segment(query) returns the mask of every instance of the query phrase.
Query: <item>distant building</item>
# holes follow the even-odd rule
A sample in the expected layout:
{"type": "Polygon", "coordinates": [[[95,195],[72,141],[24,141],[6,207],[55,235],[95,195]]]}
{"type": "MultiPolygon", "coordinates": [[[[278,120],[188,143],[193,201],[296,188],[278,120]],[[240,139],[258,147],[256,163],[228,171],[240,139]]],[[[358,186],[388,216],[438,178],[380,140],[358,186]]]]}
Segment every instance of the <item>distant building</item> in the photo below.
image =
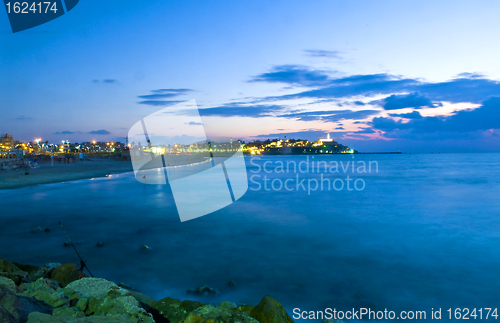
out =
{"type": "Polygon", "coordinates": [[[322,144],[325,143],[332,143],[334,142],[332,138],[330,136],[330,132],[329,134],[328,132],[327,137],[326,139],[319,139],[319,140],[322,144]]]}
{"type": "Polygon", "coordinates": [[[5,147],[14,147],[14,140],[12,135],[8,134],[2,134],[0,138],[0,145],[4,146],[5,147]]]}

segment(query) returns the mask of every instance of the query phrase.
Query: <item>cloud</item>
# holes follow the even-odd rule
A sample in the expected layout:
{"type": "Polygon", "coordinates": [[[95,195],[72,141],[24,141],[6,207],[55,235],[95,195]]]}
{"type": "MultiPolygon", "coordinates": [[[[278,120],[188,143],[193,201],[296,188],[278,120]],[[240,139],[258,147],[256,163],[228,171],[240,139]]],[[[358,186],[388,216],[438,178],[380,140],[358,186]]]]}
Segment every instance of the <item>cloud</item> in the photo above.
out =
{"type": "Polygon", "coordinates": [[[179,89],[163,89],[151,90],[152,94],[138,96],[139,99],[146,99],[137,103],[141,104],[155,106],[167,106],[179,103],[185,100],[178,101],[168,100],[163,100],[166,99],[173,98],[179,96],[186,95],[194,90],[189,89],[181,88],[179,89]]]}
{"type": "Polygon", "coordinates": [[[390,114],[390,116],[394,117],[398,117],[410,119],[421,119],[422,117],[422,116],[418,111],[414,111],[410,113],[400,114],[390,114]]]}
{"type": "Polygon", "coordinates": [[[389,118],[382,117],[374,118],[371,124],[373,128],[384,131],[386,137],[395,138],[422,138],[422,136],[432,134],[439,138],[452,138],[458,135],[468,134],[469,136],[476,132],[483,132],[492,129],[500,129],[500,97],[494,97],[485,101],[481,107],[471,110],[464,110],[458,111],[449,116],[437,117],[424,117],[413,119],[406,123],[389,118]]]}
{"type": "Polygon", "coordinates": [[[113,84],[118,82],[118,80],[114,79],[105,79],[101,81],[102,80],[95,79],[91,82],[96,83],[98,83],[113,84]]]}
{"type": "Polygon", "coordinates": [[[88,132],[89,134],[100,135],[106,135],[110,134],[110,132],[106,130],[102,129],[100,130],[92,131],[88,132]]]}
{"type": "Polygon", "coordinates": [[[280,117],[289,118],[294,118],[299,120],[306,121],[319,120],[327,122],[333,122],[342,120],[361,119],[367,118],[374,115],[379,113],[379,110],[361,110],[357,111],[349,110],[330,110],[326,111],[313,111],[293,113],[288,114],[280,115],[280,117]]]}
{"type": "Polygon", "coordinates": [[[197,122],[192,121],[185,124],[189,125],[202,125],[202,123],[198,122],[197,122]]]}
{"type": "Polygon", "coordinates": [[[305,54],[312,57],[327,58],[331,58],[342,59],[341,55],[340,57],[341,52],[339,51],[318,50],[304,50],[305,54]]]}
{"type": "Polygon", "coordinates": [[[138,98],[149,99],[161,99],[170,98],[186,94],[193,91],[194,90],[188,89],[161,89],[157,90],[152,90],[153,94],[138,96],[138,98]]]}
{"type": "Polygon", "coordinates": [[[430,107],[435,107],[430,99],[417,93],[405,95],[392,95],[383,100],[384,104],[383,106],[385,110],[394,110],[408,108],[420,108],[425,106],[430,107]]]}
{"type": "Polygon", "coordinates": [[[23,116],[25,115],[22,115],[14,119],[17,120],[31,120],[34,118],[23,116]]]}
{"type": "Polygon", "coordinates": [[[80,132],[64,131],[60,131],[62,132],[58,132],[52,133],[55,135],[67,135],[79,133],[80,132]]]}
{"type": "Polygon", "coordinates": [[[421,100],[426,99],[428,103],[446,101],[454,103],[466,102],[479,103],[489,98],[500,94],[500,81],[488,79],[478,73],[463,73],[451,80],[442,82],[427,82],[423,80],[402,77],[385,73],[378,74],[354,75],[332,79],[330,71],[310,68],[306,66],[296,65],[283,65],[275,67],[271,72],[261,74],[252,79],[251,82],[284,83],[311,87],[311,89],[292,94],[266,97],[254,101],[259,103],[281,100],[308,98],[326,100],[337,100],[341,98],[350,98],[358,96],[368,97],[378,95],[409,95],[421,100]]]}
{"type": "Polygon", "coordinates": [[[244,106],[236,103],[232,103],[219,107],[215,107],[209,108],[199,109],[200,116],[208,116],[231,117],[253,117],[251,118],[270,116],[274,113],[279,112],[285,107],[277,105],[264,105],[244,106]]]}
{"type": "Polygon", "coordinates": [[[249,81],[252,82],[282,83],[303,86],[326,85],[329,81],[329,73],[325,71],[312,70],[307,67],[299,65],[282,65],[280,66],[276,66],[269,72],[258,75],[249,81]]]}
{"type": "Polygon", "coordinates": [[[137,103],[141,104],[155,106],[169,106],[174,105],[178,103],[184,102],[186,101],[178,100],[180,101],[170,100],[144,100],[146,101],[141,101],[137,103]]]}
{"type": "Polygon", "coordinates": [[[371,134],[377,132],[371,128],[365,128],[361,130],[354,132],[357,134],[371,134]]]}

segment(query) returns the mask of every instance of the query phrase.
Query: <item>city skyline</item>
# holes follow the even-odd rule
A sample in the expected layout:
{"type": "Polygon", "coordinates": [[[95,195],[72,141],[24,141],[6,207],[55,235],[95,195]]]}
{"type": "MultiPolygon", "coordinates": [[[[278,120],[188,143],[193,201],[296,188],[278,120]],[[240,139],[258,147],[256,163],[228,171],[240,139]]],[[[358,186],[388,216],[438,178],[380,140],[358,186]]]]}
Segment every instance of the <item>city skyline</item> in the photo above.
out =
{"type": "Polygon", "coordinates": [[[499,151],[500,65],[497,61],[500,49],[493,40],[499,29],[494,13],[500,4],[490,1],[481,2],[484,6],[473,5],[463,1],[434,3],[430,1],[409,2],[404,5],[395,2],[357,2],[321,1],[306,5],[291,1],[239,3],[223,2],[212,4],[197,2],[178,3],[158,1],[139,3],[132,1],[110,2],[84,1],[63,17],[36,28],[15,34],[11,34],[6,14],[0,14],[0,66],[1,106],[0,133],[9,133],[26,142],[39,138],[53,142],[69,141],[125,141],[128,128],[138,120],[158,110],[183,101],[196,99],[203,121],[218,125],[218,135],[247,140],[274,138],[316,139],[328,133],[337,141],[361,151],[454,152],[459,151],[499,151]]]}

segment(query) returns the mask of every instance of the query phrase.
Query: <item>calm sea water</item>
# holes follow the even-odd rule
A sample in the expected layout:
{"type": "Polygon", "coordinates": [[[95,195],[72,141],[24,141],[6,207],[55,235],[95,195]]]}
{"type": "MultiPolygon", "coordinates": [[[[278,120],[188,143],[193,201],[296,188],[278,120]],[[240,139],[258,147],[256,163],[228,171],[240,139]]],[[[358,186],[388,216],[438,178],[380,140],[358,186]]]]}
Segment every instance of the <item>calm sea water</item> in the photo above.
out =
{"type": "MultiPolygon", "coordinates": [[[[321,310],[328,307],[344,310],[361,307],[400,311],[463,307],[473,308],[500,307],[500,154],[435,154],[431,155],[367,155],[347,156],[316,156],[313,162],[324,160],[330,165],[327,169],[322,168],[323,178],[344,180],[347,176],[365,181],[365,190],[318,190],[308,193],[302,189],[256,190],[266,174],[269,180],[296,180],[296,173],[275,173],[281,161],[306,161],[304,156],[266,157],[247,163],[249,175],[254,176],[248,192],[237,202],[212,214],[183,223],[179,221],[172,195],[167,186],[146,185],[138,183],[131,174],[5,191],[0,191],[0,256],[13,261],[40,265],[49,262],[79,262],[73,250],[63,246],[65,238],[57,223],[62,221],[95,276],[127,283],[137,290],[158,299],[168,296],[189,300],[186,290],[206,284],[221,291],[221,297],[202,301],[216,303],[222,300],[255,304],[268,293],[284,304],[290,313],[296,307],[306,310],[321,310]],[[332,161],[344,162],[378,161],[378,172],[367,174],[353,173],[330,173],[332,161]],[[36,226],[52,228],[51,232],[29,233],[36,226]],[[268,172],[254,173],[266,162],[268,172]],[[141,245],[151,246],[151,252],[141,251],[141,245]],[[235,287],[226,286],[229,279],[237,282],[235,287]],[[105,244],[101,249],[94,246],[99,240],[105,244]]],[[[298,173],[300,179],[321,179],[321,173],[298,173]]],[[[289,181],[289,189],[296,182],[289,181]]]]}

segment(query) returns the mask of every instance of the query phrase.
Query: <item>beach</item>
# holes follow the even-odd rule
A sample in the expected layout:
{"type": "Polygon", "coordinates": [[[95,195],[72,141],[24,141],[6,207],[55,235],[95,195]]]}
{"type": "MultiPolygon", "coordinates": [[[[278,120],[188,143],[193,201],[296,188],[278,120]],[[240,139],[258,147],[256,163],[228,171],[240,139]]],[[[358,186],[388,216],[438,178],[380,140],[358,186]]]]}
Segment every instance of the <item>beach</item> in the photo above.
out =
{"type": "Polygon", "coordinates": [[[38,167],[26,170],[25,169],[11,170],[0,170],[0,190],[9,189],[14,189],[31,186],[63,182],[102,177],[112,174],[123,173],[132,171],[132,165],[130,161],[106,159],[94,159],[89,161],[84,161],[73,163],[59,163],[55,161],[52,163],[48,161],[39,162],[38,167]]]}

